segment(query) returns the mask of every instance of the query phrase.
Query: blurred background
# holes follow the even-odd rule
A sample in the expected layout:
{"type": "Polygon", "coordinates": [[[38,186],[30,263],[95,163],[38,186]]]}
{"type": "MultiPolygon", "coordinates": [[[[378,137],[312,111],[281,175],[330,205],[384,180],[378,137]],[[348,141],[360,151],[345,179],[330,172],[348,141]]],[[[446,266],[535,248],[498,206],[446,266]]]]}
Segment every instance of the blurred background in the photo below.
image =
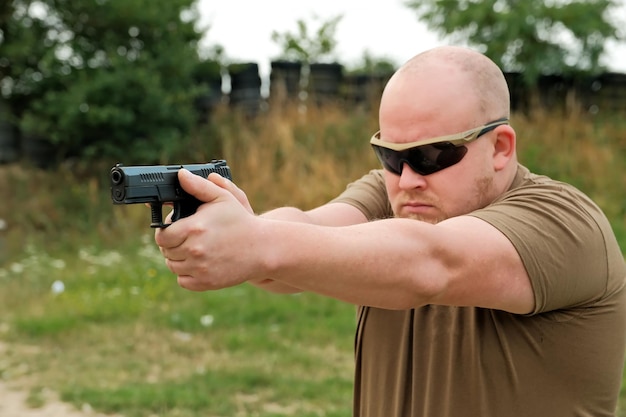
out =
{"type": "MultiPolygon", "coordinates": [[[[309,20],[316,17],[322,21],[341,14],[342,19],[336,30],[337,44],[334,57],[349,67],[358,66],[366,52],[377,57],[386,57],[399,65],[421,51],[446,42],[424,19],[419,19],[403,0],[375,0],[367,2],[367,7],[357,0],[347,0],[339,1],[327,0],[291,2],[287,0],[275,0],[264,2],[252,2],[248,0],[217,1],[213,0],[202,0],[198,3],[201,24],[211,27],[202,40],[201,45],[216,43],[223,45],[232,59],[258,61],[262,75],[268,75],[270,58],[280,56],[282,52],[278,44],[272,41],[270,33],[292,31],[295,27],[294,22],[301,19],[309,20]]],[[[600,61],[612,72],[626,72],[626,42],[610,38],[605,43],[606,50],[600,61]]],[[[610,14],[626,17],[626,5],[617,1],[610,14]]],[[[494,1],[483,7],[489,8],[494,1]]],[[[484,22],[476,21],[479,26],[484,22]]],[[[566,36],[564,31],[561,36],[566,36]]]]}
{"type": "MultiPolygon", "coordinates": [[[[350,182],[379,165],[366,141],[378,128],[377,105],[386,81],[403,62],[425,49],[444,44],[466,45],[480,50],[501,66],[509,84],[521,162],[532,170],[572,183],[591,196],[604,210],[626,252],[626,6],[623,0],[537,1],[498,0],[493,2],[416,0],[399,1],[175,0],[8,0],[0,3],[0,384],[25,393],[27,408],[44,413],[50,403],[61,400],[80,411],[128,416],[348,416],[351,412],[354,307],[315,295],[271,296],[246,285],[218,292],[198,294],[180,290],[154,245],[149,210],[142,205],[112,206],[108,172],[115,165],[199,163],[226,158],[236,183],[245,190],[257,213],[286,204],[308,209],[332,199],[350,182]]],[[[617,415],[626,415],[621,403],[617,415]]]]}
{"type": "Polygon", "coordinates": [[[350,105],[379,94],[386,79],[401,64],[415,54],[436,45],[448,43],[472,46],[484,52],[501,66],[509,78],[515,109],[529,110],[531,97],[536,94],[549,107],[574,99],[589,113],[622,108],[626,59],[625,35],[626,7],[622,1],[607,0],[545,3],[540,1],[479,3],[469,1],[379,2],[364,8],[355,1],[325,1],[291,3],[278,0],[267,2],[178,0],[163,7],[143,0],[58,1],[4,1],[0,23],[0,138],[0,162],[11,162],[24,156],[40,166],[71,158],[84,160],[107,157],[154,163],[161,160],[219,105],[225,102],[253,114],[268,108],[268,102],[281,97],[333,101],[350,105]]]}

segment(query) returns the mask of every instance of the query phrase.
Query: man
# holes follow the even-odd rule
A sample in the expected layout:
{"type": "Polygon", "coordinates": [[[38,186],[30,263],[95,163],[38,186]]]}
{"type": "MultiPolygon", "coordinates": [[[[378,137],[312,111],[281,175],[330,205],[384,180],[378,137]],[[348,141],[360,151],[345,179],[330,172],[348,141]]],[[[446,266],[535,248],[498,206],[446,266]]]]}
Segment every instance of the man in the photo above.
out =
{"type": "Polygon", "coordinates": [[[381,99],[379,118],[380,131],[370,141],[385,169],[370,172],[330,203],[306,212],[284,207],[255,217],[242,190],[215,174],[208,181],[181,170],[180,179],[183,188],[204,202],[196,214],[156,232],[155,239],[180,285],[191,290],[212,290],[249,282],[273,292],[312,291],[360,306],[356,343],[355,417],[548,416],[614,416],[622,374],[626,335],[626,264],[607,219],[592,201],[569,185],[530,173],[516,161],[516,135],[509,123],[509,93],[502,72],[485,56],[464,48],[442,46],[413,57],[389,80],[381,99]]]}

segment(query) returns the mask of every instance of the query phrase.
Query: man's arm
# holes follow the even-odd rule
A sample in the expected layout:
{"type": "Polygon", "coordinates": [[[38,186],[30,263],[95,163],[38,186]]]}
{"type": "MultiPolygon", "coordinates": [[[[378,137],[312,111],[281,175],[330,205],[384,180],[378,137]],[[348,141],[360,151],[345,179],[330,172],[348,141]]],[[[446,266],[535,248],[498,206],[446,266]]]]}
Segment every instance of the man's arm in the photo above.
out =
{"type": "MultiPolygon", "coordinates": [[[[367,222],[367,219],[361,211],[351,205],[342,203],[330,203],[311,210],[305,211],[292,207],[285,207],[272,210],[260,215],[264,218],[277,220],[297,222],[325,226],[343,226],[367,222]]],[[[278,281],[268,278],[266,279],[252,279],[248,281],[251,284],[268,291],[281,294],[289,294],[301,292],[303,290],[278,281]]]]}
{"type": "MultiPolygon", "coordinates": [[[[311,210],[303,211],[294,207],[285,207],[274,209],[260,215],[261,217],[269,219],[297,222],[327,226],[342,226],[367,222],[366,216],[358,209],[348,204],[338,203],[329,203],[311,210]]],[[[287,284],[266,278],[258,279],[254,278],[247,281],[251,284],[270,292],[281,294],[290,294],[302,292],[302,289],[297,288],[287,284]]],[[[213,183],[230,192],[237,200],[249,213],[255,214],[243,190],[239,189],[235,183],[221,176],[212,176],[213,183]]]]}
{"type": "Polygon", "coordinates": [[[504,235],[492,226],[476,217],[464,216],[450,219],[435,225],[409,219],[390,219],[338,227],[330,227],[292,221],[275,220],[251,215],[226,191],[196,176],[181,172],[181,183],[185,190],[205,202],[194,216],[180,220],[166,229],[156,231],[155,238],[167,260],[168,268],[178,275],[179,285],[192,290],[211,290],[232,286],[254,279],[271,279],[296,288],[325,295],[351,303],[391,309],[405,309],[430,304],[472,306],[499,309],[516,313],[529,313],[534,305],[534,297],[528,276],[516,250],[504,235]]]}
{"type": "Polygon", "coordinates": [[[265,222],[258,224],[259,235],[271,234],[275,245],[269,245],[258,252],[266,275],[276,280],[304,290],[318,293],[359,305],[367,305],[390,309],[407,309],[429,304],[484,307],[519,313],[529,313],[534,308],[534,297],[528,276],[515,249],[504,235],[488,223],[470,216],[462,216],[434,225],[410,219],[391,219],[340,228],[322,228],[309,225],[265,222]]]}

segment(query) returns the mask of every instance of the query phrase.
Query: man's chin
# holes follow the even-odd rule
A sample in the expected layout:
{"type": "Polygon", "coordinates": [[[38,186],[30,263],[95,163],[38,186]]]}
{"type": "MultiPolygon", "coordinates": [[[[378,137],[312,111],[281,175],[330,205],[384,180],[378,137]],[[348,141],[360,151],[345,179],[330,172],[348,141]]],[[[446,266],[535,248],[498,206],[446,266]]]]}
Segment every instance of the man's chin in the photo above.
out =
{"type": "Polygon", "coordinates": [[[428,214],[424,213],[418,213],[412,212],[402,211],[395,216],[399,218],[404,218],[422,221],[427,223],[436,224],[446,219],[444,215],[443,217],[440,213],[435,214],[435,213],[428,214]]]}

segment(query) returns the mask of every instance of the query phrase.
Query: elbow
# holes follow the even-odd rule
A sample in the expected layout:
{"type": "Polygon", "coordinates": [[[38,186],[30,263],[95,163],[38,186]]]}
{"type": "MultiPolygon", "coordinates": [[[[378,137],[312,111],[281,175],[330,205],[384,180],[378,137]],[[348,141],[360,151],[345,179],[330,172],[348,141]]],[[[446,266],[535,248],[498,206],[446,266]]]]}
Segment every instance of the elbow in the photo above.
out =
{"type": "Polygon", "coordinates": [[[444,304],[449,292],[450,285],[453,280],[453,274],[450,269],[439,264],[436,268],[419,269],[420,273],[414,274],[407,279],[409,285],[405,293],[406,295],[401,302],[401,309],[419,308],[419,307],[431,304],[444,304]]]}
{"type": "Polygon", "coordinates": [[[388,292],[388,297],[383,299],[379,298],[377,302],[371,304],[372,306],[390,310],[407,310],[419,308],[431,304],[440,304],[444,297],[445,291],[445,283],[440,279],[426,280],[421,277],[405,277],[404,284],[397,285],[394,290],[388,292]]]}

